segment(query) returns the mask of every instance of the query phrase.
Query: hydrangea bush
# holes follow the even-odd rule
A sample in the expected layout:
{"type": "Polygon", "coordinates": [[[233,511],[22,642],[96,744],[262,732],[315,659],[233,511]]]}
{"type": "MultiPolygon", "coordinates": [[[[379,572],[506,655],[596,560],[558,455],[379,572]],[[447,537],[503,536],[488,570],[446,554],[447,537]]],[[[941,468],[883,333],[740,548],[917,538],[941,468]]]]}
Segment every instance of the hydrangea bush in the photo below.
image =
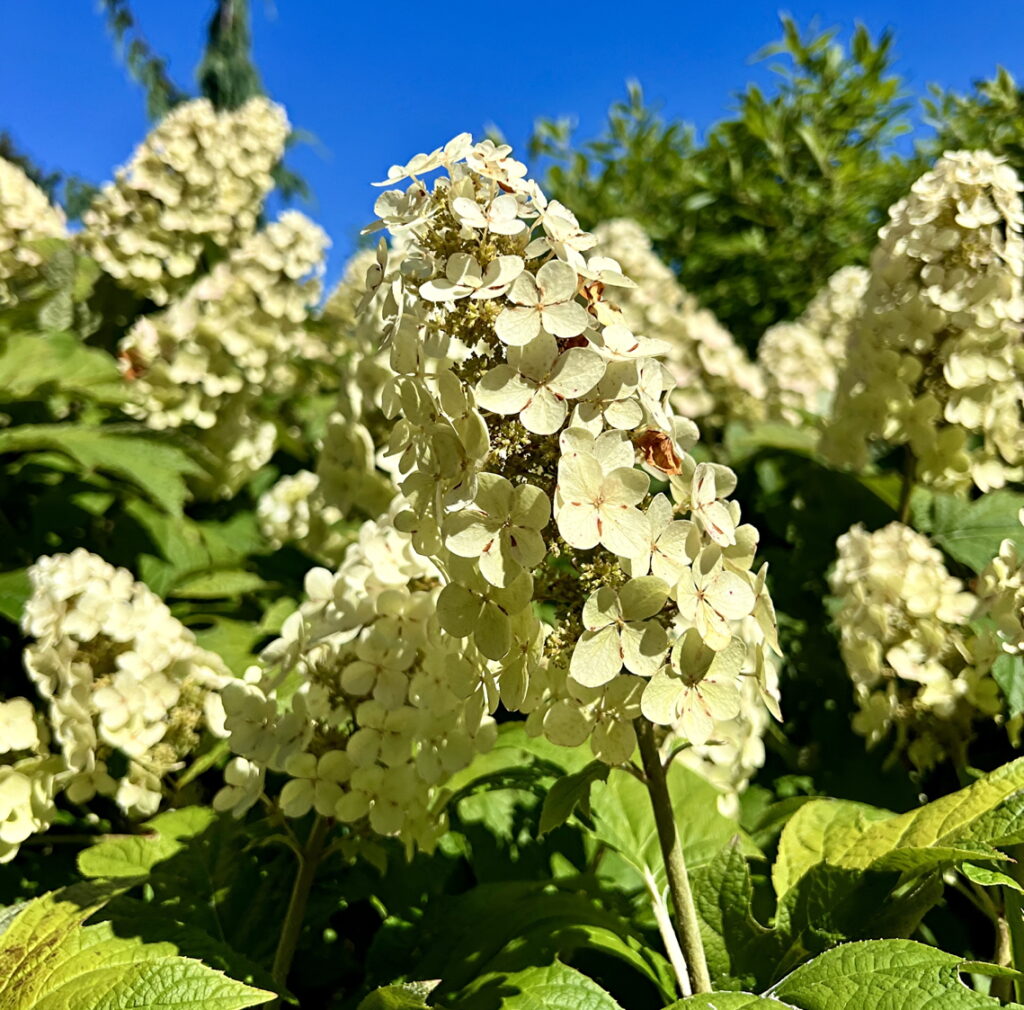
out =
{"type": "MultiPolygon", "coordinates": [[[[947,151],[891,209],[869,262],[845,266],[746,349],[706,310],[726,289],[688,291],[638,223],[618,216],[588,228],[497,139],[456,138],[385,173],[363,241],[326,297],[328,237],[308,216],[267,206],[290,127],[281,107],[252,95],[228,110],[203,99],[178,103],[73,226],[20,166],[0,159],[0,552],[0,902],[10,904],[0,942],[0,998],[44,988],[93,944],[162,940],[226,973],[200,992],[174,976],[168,999],[241,1007],[280,998],[342,1010],[547,1005],[661,1010],[756,1004],[835,1010],[822,993],[844,992],[851,1005],[996,1007],[1016,995],[1020,926],[1024,697],[1021,185],[1008,160],[985,151],[947,151]],[[76,914],[45,971],[21,959],[21,937],[76,914]],[[83,927],[78,891],[43,894],[86,877],[107,918],[83,927]]],[[[773,298],[722,315],[745,341],[773,298]]]]}

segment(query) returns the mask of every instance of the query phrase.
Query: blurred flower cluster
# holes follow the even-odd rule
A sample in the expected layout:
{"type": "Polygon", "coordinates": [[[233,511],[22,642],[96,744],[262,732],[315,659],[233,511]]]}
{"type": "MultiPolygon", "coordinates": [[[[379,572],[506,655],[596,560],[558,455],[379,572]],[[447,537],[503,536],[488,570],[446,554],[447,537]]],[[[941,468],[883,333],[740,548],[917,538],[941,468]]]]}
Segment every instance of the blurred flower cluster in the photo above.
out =
{"type": "Polygon", "coordinates": [[[1004,160],[982,152],[949,152],[915,183],[909,195],[892,207],[871,260],[871,275],[862,310],[850,334],[846,364],[841,372],[833,419],[822,440],[823,454],[838,464],[861,468],[868,463],[871,444],[906,445],[912,454],[917,480],[939,488],[963,488],[973,484],[984,491],[1021,478],[1024,459],[1021,366],[1024,355],[1021,324],[1024,319],[1024,246],[1020,180],[1004,160]]]}
{"type": "Polygon", "coordinates": [[[113,181],[104,187],[83,218],[84,228],[80,238],[84,250],[120,285],[161,306],[186,288],[196,274],[256,230],[263,200],[273,186],[272,170],[281,159],[290,127],[282,107],[258,96],[233,111],[217,112],[205,98],[178,105],[158,124],[113,181]]]}
{"type": "Polygon", "coordinates": [[[676,384],[670,398],[677,413],[717,429],[732,420],[755,421],[763,416],[765,389],[761,372],[710,311],[700,306],[696,298],[682,287],[672,270],[653,251],[651,240],[636,221],[617,219],[599,224],[594,231],[598,251],[615,259],[636,286],[615,292],[615,302],[626,327],[663,341],[665,358],[676,384]]]}
{"type": "Polygon", "coordinates": [[[914,767],[925,770],[950,757],[962,764],[977,721],[1000,715],[1004,704],[990,670],[996,651],[989,636],[975,634],[971,621],[979,612],[979,598],[948,572],[941,553],[923,535],[898,522],[871,533],[857,525],[838,539],[838,559],[829,581],[837,602],[836,619],[843,659],[854,685],[858,711],[853,726],[873,746],[893,732],[893,754],[905,753],[914,767]]]}
{"type": "Polygon", "coordinates": [[[220,691],[230,678],[220,658],[198,646],[194,637],[155,594],[123,568],[116,568],[82,548],[71,553],[41,557],[28,571],[32,591],[21,624],[31,640],[24,654],[25,669],[46,706],[39,714],[28,699],[16,698],[0,703],[0,855],[0,860],[12,858],[21,842],[31,834],[46,830],[55,815],[54,798],[63,792],[72,803],[84,804],[97,795],[109,797],[129,816],[144,817],[155,813],[164,794],[163,778],[181,769],[199,745],[202,731],[224,732],[220,691]]]}
{"type": "Polygon", "coordinates": [[[13,301],[12,286],[16,287],[30,277],[43,261],[36,244],[45,239],[66,237],[66,225],[63,213],[51,205],[45,193],[29,179],[20,167],[0,157],[0,308],[13,301]]]}

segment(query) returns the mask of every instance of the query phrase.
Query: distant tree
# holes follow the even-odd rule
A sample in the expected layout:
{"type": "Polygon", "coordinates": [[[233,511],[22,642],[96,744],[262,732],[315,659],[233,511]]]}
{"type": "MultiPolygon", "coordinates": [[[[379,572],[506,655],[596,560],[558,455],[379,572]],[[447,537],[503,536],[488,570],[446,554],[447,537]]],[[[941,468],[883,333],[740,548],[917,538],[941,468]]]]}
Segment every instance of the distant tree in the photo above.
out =
{"type": "Polygon", "coordinates": [[[576,209],[586,227],[615,216],[633,216],[652,235],[657,250],[677,271],[682,281],[749,347],[769,325],[798,315],[831,274],[840,267],[866,261],[886,211],[920,171],[922,161],[896,151],[893,141],[909,129],[908,105],[900,78],[891,72],[893,38],[887,31],[874,40],[863,25],[855,29],[848,52],[830,31],[805,37],[791,19],[783,18],[783,38],[762,51],[758,57],[783,56],[786,62],[773,67],[779,82],[770,94],[752,84],[739,96],[736,115],[713,126],[702,141],[690,125],[665,120],[645,102],[639,85],[631,83],[627,100],[612,106],[604,133],[578,145],[567,121],[540,121],[533,136],[533,152],[554,158],[547,184],[557,197],[576,209]]]}
{"type": "Polygon", "coordinates": [[[1019,175],[1024,174],[1024,93],[1008,70],[1000,66],[992,80],[974,82],[972,94],[962,95],[933,86],[931,97],[924,104],[928,120],[936,129],[936,136],[929,146],[930,153],[937,156],[947,149],[986,149],[1005,157],[1019,175]]]}
{"type": "Polygon", "coordinates": [[[207,44],[197,74],[200,91],[219,109],[230,110],[238,107],[250,98],[264,93],[261,77],[252,60],[252,43],[248,0],[218,0],[208,28],[207,44]]]}

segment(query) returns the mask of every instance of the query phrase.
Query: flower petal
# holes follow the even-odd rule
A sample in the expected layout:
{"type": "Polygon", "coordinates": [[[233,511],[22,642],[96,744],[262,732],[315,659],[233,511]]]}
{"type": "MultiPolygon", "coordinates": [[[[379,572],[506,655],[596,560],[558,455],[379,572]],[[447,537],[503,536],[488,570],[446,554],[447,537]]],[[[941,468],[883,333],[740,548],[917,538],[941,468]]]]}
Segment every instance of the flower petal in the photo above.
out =
{"type": "Polygon", "coordinates": [[[576,644],[570,663],[569,673],[574,680],[587,687],[599,687],[613,680],[622,668],[623,658],[617,628],[609,626],[594,632],[584,631],[576,644]]]}

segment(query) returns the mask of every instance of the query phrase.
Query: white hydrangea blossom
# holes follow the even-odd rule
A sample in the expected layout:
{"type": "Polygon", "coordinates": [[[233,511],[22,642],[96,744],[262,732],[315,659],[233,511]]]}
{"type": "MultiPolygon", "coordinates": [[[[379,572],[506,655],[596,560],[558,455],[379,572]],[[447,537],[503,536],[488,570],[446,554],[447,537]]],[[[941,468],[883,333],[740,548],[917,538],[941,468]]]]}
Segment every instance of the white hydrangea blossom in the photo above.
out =
{"type": "Polygon", "coordinates": [[[0,306],[9,303],[14,296],[11,288],[29,277],[43,260],[32,244],[45,238],[67,238],[66,222],[61,210],[51,205],[46,195],[18,166],[0,157],[0,306]]]}
{"type": "Polygon", "coordinates": [[[830,417],[840,371],[845,365],[847,344],[863,308],[871,273],[865,267],[849,266],[836,271],[795,321],[779,323],[765,331],[758,345],[758,362],[765,378],[768,416],[800,427],[810,420],[830,417]]]}
{"type": "Polygon", "coordinates": [[[1024,310],[1021,182],[1003,159],[983,152],[949,152],[915,183],[909,195],[892,207],[871,260],[871,276],[863,310],[850,336],[848,358],[840,379],[833,420],[822,441],[822,451],[836,463],[859,468],[867,464],[871,443],[906,444],[915,457],[917,479],[935,487],[962,488],[972,483],[984,491],[1024,477],[1024,426],[1021,419],[1024,388],[1020,375],[1024,310]]]}
{"type": "Polygon", "coordinates": [[[33,592],[25,607],[21,626],[33,640],[24,653],[25,668],[46,704],[49,729],[62,757],[59,784],[73,802],[86,802],[97,793],[109,796],[132,817],[154,814],[162,797],[161,778],[179,768],[198,743],[203,726],[219,733],[223,715],[218,692],[230,679],[218,657],[198,647],[191,632],[175,619],[162,601],[131,574],[80,548],[69,554],[42,557],[28,570],[33,592]],[[127,761],[127,771],[118,779],[111,774],[109,763],[115,753],[127,761]]]}
{"type": "Polygon", "coordinates": [[[288,777],[277,799],[285,815],[298,818],[310,810],[385,835],[398,837],[409,847],[431,848],[445,828],[441,808],[443,783],[494,742],[495,728],[491,715],[498,701],[497,675],[471,643],[446,633],[438,619],[439,573],[430,561],[413,551],[410,536],[393,528],[394,509],[378,521],[365,523],[335,574],[318,567],[306,576],[307,602],[286,622],[281,638],[266,649],[263,669],[224,690],[226,725],[236,759],[227,767],[226,784],[214,804],[241,816],[262,794],[266,769],[288,777]],[[278,698],[280,685],[297,674],[299,686],[293,693],[278,698]]]}
{"type": "Polygon", "coordinates": [[[257,517],[261,531],[274,547],[290,544],[300,548],[313,557],[326,562],[341,558],[350,539],[344,532],[344,517],[338,508],[324,501],[318,475],[310,471],[303,470],[293,474],[284,476],[260,497],[257,506],[257,517]]]}
{"type": "Polygon", "coordinates": [[[334,337],[336,369],[340,377],[340,390],[316,464],[322,503],[343,517],[374,518],[387,508],[396,493],[397,470],[394,459],[383,454],[392,424],[383,411],[383,395],[391,374],[387,349],[382,348],[383,330],[380,308],[384,295],[379,282],[388,268],[390,252],[382,239],[376,250],[362,250],[349,261],[341,281],[326,303],[322,319],[334,337]]]}
{"type": "Polygon", "coordinates": [[[17,697],[0,702],[0,865],[15,857],[22,842],[32,835],[47,831],[56,814],[54,797],[58,788],[58,773],[62,763],[48,754],[46,727],[28,699],[17,697]]]}
{"type": "Polygon", "coordinates": [[[311,306],[319,296],[324,250],[329,242],[322,230],[298,212],[290,211],[251,236],[163,313],[138,319],[118,347],[122,372],[132,386],[134,398],[124,409],[157,430],[190,426],[223,469],[213,475],[219,493],[229,493],[268,460],[274,449],[276,433],[267,397],[292,392],[301,374],[296,367],[311,306]]]}
{"type": "Polygon", "coordinates": [[[59,759],[43,756],[31,756],[9,763],[0,763],[0,864],[8,862],[16,856],[22,843],[32,835],[44,832],[50,827],[56,815],[54,797],[58,788],[59,759]]]}
{"type": "Polygon", "coordinates": [[[729,469],[690,458],[697,429],[672,411],[673,375],[656,357],[669,349],[660,334],[638,332],[612,300],[636,287],[615,260],[593,253],[597,242],[563,205],[549,201],[509,149],[460,135],[443,147],[390,170],[386,185],[409,180],[379,197],[375,210],[395,241],[368,277],[367,300],[377,297],[391,375],[382,392],[382,409],[394,421],[387,446],[404,500],[394,522],[441,573],[436,615],[440,628],[488,661],[504,704],[529,714],[527,728],[565,745],[589,742],[602,761],[628,761],[636,744],[632,721],[642,714],[665,727],[694,712],[686,727],[692,743],[708,741],[713,726],[698,716],[713,681],[736,695],[745,672],[764,684],[764,650],[777,648],[773,611],[762,572],[751,572],[758,533],[740,524],[738,504],[727,499],[737,482],[729,469]],[[535,599],[555,604],[554,630],[541,622],[532,605],[535,599]],[[756,635],[744,638],[744,621],[753,616],[756,635]],[[668,494],[652,494],[652,478],[667,486],[668,494]],[[419,176],[443,169],[431,187],[419,176]]]}
{"type": "MultiPolygon", "coordinates": [[[[716,720],[708,742],[692,745],[679,753],[678,760],[705,778],[720,791],[719,810],[727,816],[737,816],[739,812],[739,797],[755,773],[763,766],[766,755],[763,738],[779,700],[778,676],[780,663],[776,656],[770,653],[765,656],[766,668],[763,677],[768,697],[775,704],[771,710],[758,686],[755,668],[749,667],[745,672],[749,675],[741,679],[738,711],[732,717],[716,720]]],[[[682,742],[688,740],[686,723],[681,720],[666,737],[662,749],[666,757],[682,742]]],[[[746,634],[756,636],[756,630],[747,628],[746,634]]]]}
{"type": "Polygon", "coordinates": [[[795,321],[779,323],[765,331],[758,345],[758,362],[765,378],[768,416],[798,426],[830,416],[839,374],[846,362],[846,345],[863,309],[870,273],[865,267],[849,266],[836,271],[795,321]]]}
{"type": "Polygon", "coordinates": [[[628,288],[620,287],[609,293],[614,304],[601,303],[601,322],[612,323],[618,316],[633,332],[641,332],[666,342],[666,359],[676,382],[671,401],[678,413],[716,428],[731,420],[753,421],[762,418],[765,387],[761,372],[710,311],[701,307],[694,296],[681,286],[671,269],[653,251],[651,240],[640,225],[629,219],[617,219],[599,224],[593,233],[598,242],[594,250],[613,259],[636,285],[628,288]]]}
{"type": "Polygon", "coordinates": [[[105,186],[83,218],[82,246],[117,283],[160,305],[166,305],[201,269],[209,248],[230,249],[256,229],[263,200],[273,186],[272,169],[281,160],[290,127],[282,107],[256,96],[235,110],[218,112],[206,98],[180,104],[158,124],[113,181],[105,186]]]}
{"type": "Polygon", "coordinates": [[[863,301],[868,289],[871,273],[867,268],[859,266],[847,266],[840,269],[830,276],[826,284],[808,304],[798,321],[822,340],[827,358],[841,365],[845,360],[847,344],[863,309],[863,301]]]}
{"type": "Polygon", "coordinates": [[[837,362],[828,356],[822,338],[801,322],[780,322],[764,332],[758,346],[758,361],[765,375],[768,416],[800,427],[810,417],[825,417],[829,414],[837,380],[837,362]]]}
{"type": "Polygon", "coordinates": [[[895,730],[894,753],[905,753],[915,768],[927,769],[948,757],[962,761],[975,721],[999,715],[1002,705],[998,687],[990,675],[990,649],[974,637],[967,624],[978,607],[978,598],[947,572],[941,553],[922,535],[897,522],[870,534],[859,524],[838,539],[838,560],[829,581],[838,603],[836,617],[842,655],[853,684],[859,709],[853,726],[872,746],[895,730]]]}
{"type": "MultiPolygon", "coordinates": [[[[980,643],[978,651],[987,646],[990,652],[990,658],[993,665],[1005,654],[1016,656],[1024,655],[1024,559],[1015,541],[1009,538],[1002,540],[998,553],[981,572],[977,581],[977,591],[980,601],[976,615],[980,643]]],[[[1019,746],[1021,733],[1024,728],[1024,717],[1019,715],[1007,720],[1007,731],[1014,745],[1019,746]]],[[[1017,517],[1024,526],[1024,508],[1017,517]]]]}

